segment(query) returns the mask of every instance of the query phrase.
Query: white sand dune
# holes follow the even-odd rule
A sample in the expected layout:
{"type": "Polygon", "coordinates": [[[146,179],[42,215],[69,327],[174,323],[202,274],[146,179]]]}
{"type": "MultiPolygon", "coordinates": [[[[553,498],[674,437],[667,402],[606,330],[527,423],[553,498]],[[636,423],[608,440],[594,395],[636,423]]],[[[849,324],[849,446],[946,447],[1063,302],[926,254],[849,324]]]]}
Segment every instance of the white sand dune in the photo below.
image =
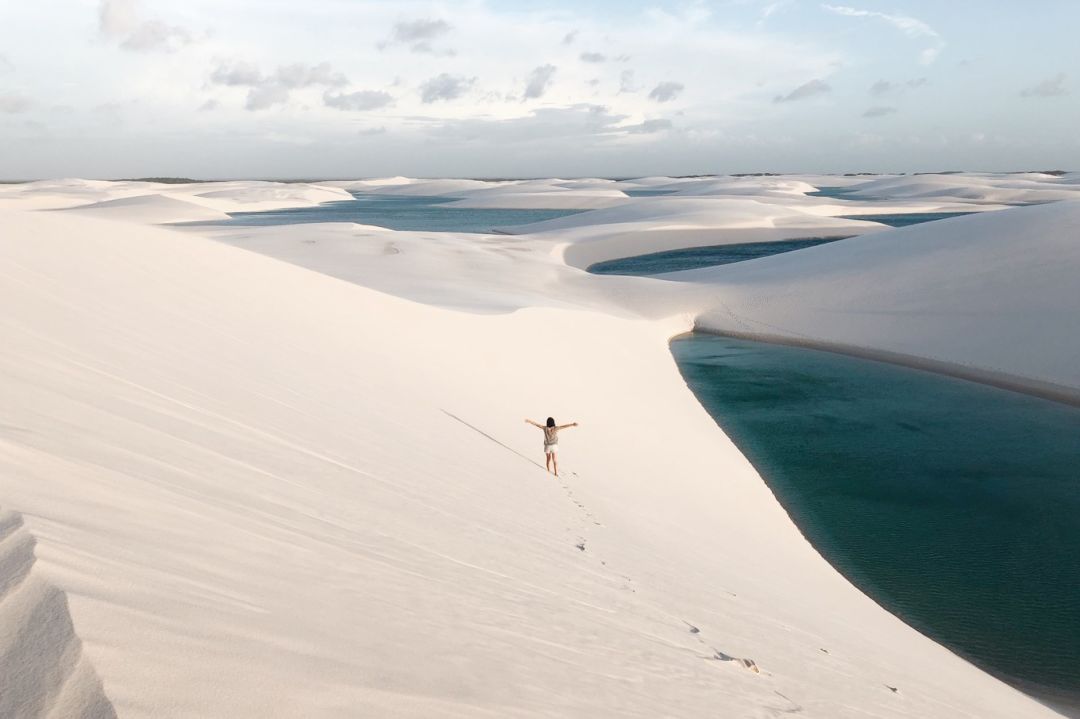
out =
{"type": "Polygon", "coordinates": [[[998,204],[1024,204],[1050,202],[1077,198],[1075,185],[1066,178],[1036,173],[1008,175],[981,175],[965,173],[958,174],[924,175],[879,179],[854,186],[852,195],[856,198],[863,197],[915,198],[921,199],[934,198],[998,204]]]}
{"type": "Polygon", "coordinates": [[[745,176],[714,176],[674,178],[670,177],[649,177],[618,181],[617,186],[624,189],[641,189],[691,195],[709,196],[715,194],[750,194],[761,195],[774,194],[795,195],[815,191],[822,187],[850,187],[860,185],[871,180],[898,176],[787,175],[780,176],[764,175],[749,175],[745,176]]]}
{"type": "Polygon", "coordinates": [[[729,195],[781,195],[785,196],[800,195],[815,191],[816,187],[808,182],[781,177],[723,177],[682,182],[671,186],[653,188],[673,190],[677,195],[694,196],[729,195]]]}
{"type": "Polygon", "coordinates": [[[181,222],[227,220],[229,215],[225,212],[192,202],[160,194],[141,194],[135,196],[125,197],[67,208],[60,211],[84,216],[109,218],[141,224],[160,224],[181,222]]]}
{"type": "Polygon", "coordinates": [[[461,181],[453,180],[421,181],[391,186],[382,191],[377,187],[353,187],[358,190],[379,193],[383,193],[439,196],[456,199],[454,206],[478,208],[587,209],[612,205],[617,200],[626,200],[626,195],[614,187],[614,182],[601,180],[569,181],[557,179],[540,180],[486,181],[461,181]]]}
{"type": "MultiPolygon", "coordinates": [[[[459,717],[732,716],[1036,718],[1056,715],[900,623],[844,580],[807,544],[759,477],[688,391],[667,348],[667,339],[732,307],[748,324],[778,321],[783,330],[875,346],[874,322],[891,321],[873,301],[906,300],[896,315],[952,313],[934,326],[955,325],[977,311],[972,336],[1047,316],[1029,342],[1047,342],[1054,325],[1076,336],[1063,277],[1077,268],[1055,233],[1075,230],[1075,205],[1010,210],[865,237],[787,255],[665,280],[590,276],[562,259],[608,232],[605,253],[631,254],[651,232],[684,232],[679,241],[714,244],[716,233],[881,228],[819,216],[760,197],[645,198],[555,221],[542,233],[522,237],[400,232],[348,224],[174,230],[154,227],[171,209],[143,202],[144,222],[102,220],[83,212],[0,212],[0,302],[19,311],[0,316],[0,505],[21,513],[38,549],[33,571],[67,597],[73,628],[41,643],[45,665],[76,637],[120,717],[459,717]],[[556,481],[535,463],[540,437],[521,418],[546,414],[582,423],[563,439],[563,477],[556,481]],[[981,258],[953,284],[936,269],[981,258]],[[1007,267],[1016,265],[1015,290],[1001,285],[1007,267]]],[[[977,355],[990,341],[946,342],[913,320],[898,330],[915,352],[952,347],[977,355]]],[[[1074,378],[1061,358],[1013,367],[1070,383],[1074,378]]],[[[10,619],[0,603],[0,638],[36,623],[10,619]]],[[[415,193],[476,189],[474,184],[447,182],[415,193]]],[[[1072,339],[1032,354],[1076,353],[1072,339]]],[[[95,707],[92,680],[80,681],[85,707],[95,707]]],[[[27,690],[35,706],[49,706],[43,688],[27,690]]]]}
{"type": "Polygon", "coordinates": [[[884,229],[879,223],[850,220],[806,212],[798,207],[764,201],[760,198],[635,197],[616,207],[588,212],[521,226],[500,228],[501,232],[518,235],[539,235],[557,239],[566,262],[583,269],[600,261],[674,249],[751,242],[772,241],[804,237],[842,237],[884,229]]]}
{"type": "Polygon", "coordinates": [[[26,531],[22,518],[17,514],[0,508],[0,678],[0,716],[10,719],[42,716],[87,719],[107,719],[116,715],[93,668],[82,651],[82,644],[75,632],[65,596],[35,569],[34,538],[26,531]]]}
{"type": "MultiPolygon", "coordinates": [[[[452,196],[459,192],[478,189],[485,189],[499,185],[499,183],[477,180],[438,179],[434,180],[417,180],[407,183],[371,183],[364,191],[381,194],[407,196],[452,196]]],[[[350,189],[362,189],[354,187],[350,189]]]]}
{"type": "Polygon", "coordinates": [[[0,185],[0,208],[31,209],[80,209],[107,212],[111,217],[139,222],[158,223],[205,219],[221,219],[224,213],[243,211],[258,211],[313,206],[328,202],[352,199],[352,195],[342,188],[304,183],[288,183],[261,181],[225,182],[165,183],[131,181],[117,182],[81,180],[63,180],[0,185]],[[200,213],[175,203],[155,198],[191,204],[215,211],[211,213],[200,213]]]}
{"type": "Polygon", "coordinates": [[[439,190],[437,194],[461,199],[452,206],[465,208],[564,209],[592,209],[616,206],[628,200],[626,194],[616,187],[614,181],[602,180],[586,180],[570,181],[558,179],[547,179],[483,183],[478,186],[467,187],[454,183],[442,183],[436,186],[432,183],[423,183],[426,193],[439,190]]]}
{"type": "Polygon", "coordinates": [[[915,200],[1003,205],[1040,203],[1075,198],[1075,189],[1080,173],[1067,173],[1063,176],[1040,173],[945,173],[947,174],[846,176],[838,175],[806,175],[676,178],[644,178],[617,183],[620,188],[665,191],[678,196],[748,195],[761,197],[799,195],[824,187],[841,187],[849,191],[845,199],[855,201],[866,198],[878,201],[884,199],[896,201],[915,200]]]}
{"type": "Polygon", "coordinates": [[[403,185],[411,184],[418,181],[414,179],[402,176],[393,176],[395,177],[378,178],[374,178],[363,180],[335,180],[321,181],[313,184],[319,186],[330,187],[334,187],[347,190],[360,191],[364,191],[372,187],[384,186],[403,185]]]}
{"type": "Polygon", "coordinates": [[[318,205],[326,202],[345,201],[353,199],[352,195],[343,189],[324,187],[307,184],[287,184],[275,183],[269,186],[235,189],[220,189],[199,193],[191,198],[226,212],[249,211],[260,211],[318,205]]]}
{"type": "Polygon", "coordinates": [[[566,190],[562,191],[487,193],[480,195],[473,195],[452,203],[453,207],[470,208],[558,209],[576,210],[606,208],[625,204],[629,198],[622,192],[617,190],[566,190]]]}
{"type": "MultiPolygon", "coordinates": [[[[417,302],[483,313],[499,313],[540,306],[580,306],[586,303],[613,312],[625,312],[624,307],[611,299],[607,286],[561,262],[551,241],[534,241],[511,236],[449,233],[395,232],[384,228],[344,223],[309,224],[300,230],[294,227],[234,227],[198,231],[219,241],[268,255],[338,278],[417,302]],[[572,288],[565,299],[551,289],[559,284],[572,288]]],[[[618,283],[637,284],[635,278],[611,278],[618,283]]]]}
{"type": "Polygon", "coordinates": [[[621,190],[618,184],[615,180],[604,178],[557,179],[551,180],[537,180],[536,183],[553,183],[558,186],[568,190],[583,190],[596,189],[621,190]]]}
{"type": "MultiPolygon", "coordinates": [[[[633,198],[618,207],[603,209],[505,229],[506,233],[519,234],[558,231],[571,231],[586,227],[611,227],[619,225],[638,225],[662,228],[676,226],[702,229],[723,228],[771,227],[776,225],[778,218],[809,214],[796,208],[765,202],[757,198],[649,197],[633,198]]],[[[806,221],[817,221],[820,216],[808,216],[806,221]]]]}
{"type": "Polygon", "coordinates": [[[741,264],[680,273],[669,277],[719,287],[720,304],[697,321],[701,328],[907,356],[954,366],[953,370],[989,381],[1013,382],[1027,390],[1080,401],[1080,317],[1076,277],[1080,275],[1080,202],[1073,201],[973,215],[895,230],[741,264]]]}
{"type": "Polygon", "coordinates": [[[520,209],[592,209],[614,206],[626,200],[626,196],[613,181],[600,179],[570,180],[555,179],[499,181],[459,180],[410,180],[406,178],[390,178],[383,180],[319,183],[319,185],[375,194],[456,198],[455,207],[467,208],[520,209]]]}
{"type": "Polygon", "coordinates": [[[150,183],[138,183],[136,187],[131,186],[137,183],[111,183],[106,181],[71,179],[64,179],[0,185],[0,208],[27,209],[60,209],[106,201],[136,194],[146,194],[160,189],[164,186],[150,183]]]}

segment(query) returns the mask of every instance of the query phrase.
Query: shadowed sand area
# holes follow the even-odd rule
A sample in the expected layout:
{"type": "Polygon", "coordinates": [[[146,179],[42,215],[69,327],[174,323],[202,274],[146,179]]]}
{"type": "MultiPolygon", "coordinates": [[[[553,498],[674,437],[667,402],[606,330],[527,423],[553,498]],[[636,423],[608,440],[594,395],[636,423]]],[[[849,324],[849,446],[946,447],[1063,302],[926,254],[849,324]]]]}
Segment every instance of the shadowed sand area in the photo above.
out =
{"type": "Polygon", "coordinates": [[[34,539],[27,531],[20,515],[0,508],[0,628],[0,676],[3,680],[0,695],[0,716],[11,719],[28,719],[34,717],[48,717],[80,719],[115,719],[116,715],[91,664],[84,655],[82,644],[75,632],[65,594],[50,583],[35,568],[34,539]]]}

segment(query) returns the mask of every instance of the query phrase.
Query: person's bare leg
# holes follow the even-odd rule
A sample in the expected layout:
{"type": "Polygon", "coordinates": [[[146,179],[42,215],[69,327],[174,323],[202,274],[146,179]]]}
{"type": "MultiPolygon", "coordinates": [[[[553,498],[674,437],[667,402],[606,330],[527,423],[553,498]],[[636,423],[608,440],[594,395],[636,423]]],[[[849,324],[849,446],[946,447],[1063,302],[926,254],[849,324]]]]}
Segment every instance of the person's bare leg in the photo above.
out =
{"type": "Polygon", "coordinates": [[[558,476],[557,455],[553,453],[553,454],[549,455],[551,456],[554,467],[554,472],[555,476],[558,476]]]}
{"type": "Polygon", "coordinates": [[[552,453],[545,453],[546,461],[546,468],[549,473],[551,470],[551,465],[553,456],[552,453]]]}

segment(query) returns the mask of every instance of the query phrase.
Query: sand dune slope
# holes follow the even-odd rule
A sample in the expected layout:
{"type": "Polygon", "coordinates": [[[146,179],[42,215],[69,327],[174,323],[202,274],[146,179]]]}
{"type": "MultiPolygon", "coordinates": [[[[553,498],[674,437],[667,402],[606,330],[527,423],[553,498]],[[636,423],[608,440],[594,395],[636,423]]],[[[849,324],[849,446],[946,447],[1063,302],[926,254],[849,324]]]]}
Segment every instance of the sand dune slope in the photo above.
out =
{"type": "Polygon", "coordinates": [[[65,595],[35,570],[34,539],[26,530],[21,515],[0,508],[0,679],[0,716],[10,719],[42,717],[81,719],[108,719],[116,715],[93,668],[82,652],[82,644],[75,632],[65,595]]]}
{"type": "Polygon", "coordinates": [[[198,221],[228,220],[227,213],[190,201],[161,194],[147,194],[108,200],[64,209],[60,211],[92,217],[98,217],[144,224],[198,221]]]}
{"type": "MultiPolygon", "coordinates": [[[[656,716],[964,717],[981,719],[1053,716],[1034,702],[973,668],[887,614],[843,580],[806,544],[752,469],[701,408],[678,375],[664,340],[689,326],[686,317],[646,322],[568,306],[481,316],[419,305],[189,234],[56,213],[4,213],[0,253],[0,302],[19,311],[0,316],[0,501],[22,515],[39,544],[35,568],[68,597],[73,624],[121,717],[537,717],[656,716]],[[554,479],[535,463],[540,437],[521,418],[549,414],[582,425],[564,438],[563,478],[554,479]]],[[[0,636],[16,635],[19,621],[0,618],[0,636]]],[[[41,707],[52,689],[29,691],[41,707]]]]}

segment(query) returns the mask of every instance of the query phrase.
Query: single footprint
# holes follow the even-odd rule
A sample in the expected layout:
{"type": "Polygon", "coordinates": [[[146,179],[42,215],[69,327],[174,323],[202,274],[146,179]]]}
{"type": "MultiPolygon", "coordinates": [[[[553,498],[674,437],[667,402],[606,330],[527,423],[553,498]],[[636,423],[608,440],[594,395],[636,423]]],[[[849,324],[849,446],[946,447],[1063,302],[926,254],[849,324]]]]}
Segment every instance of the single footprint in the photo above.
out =
{"type": "Polygon", "coordinates": [[[760,669],[752,659],[743,658],[737,660],[743,667],[755,673],[760,673],[760,669]]]}
{"type": "Polygon", "coordinates": [[[730,662],[734,662],[746,669],[755,673],[760,673],[760,670],[755,661],[751,659],[741,658],[734,657],[718,650],[713,647],[714,655],[708,659],[719,661],[730,662]]]}

